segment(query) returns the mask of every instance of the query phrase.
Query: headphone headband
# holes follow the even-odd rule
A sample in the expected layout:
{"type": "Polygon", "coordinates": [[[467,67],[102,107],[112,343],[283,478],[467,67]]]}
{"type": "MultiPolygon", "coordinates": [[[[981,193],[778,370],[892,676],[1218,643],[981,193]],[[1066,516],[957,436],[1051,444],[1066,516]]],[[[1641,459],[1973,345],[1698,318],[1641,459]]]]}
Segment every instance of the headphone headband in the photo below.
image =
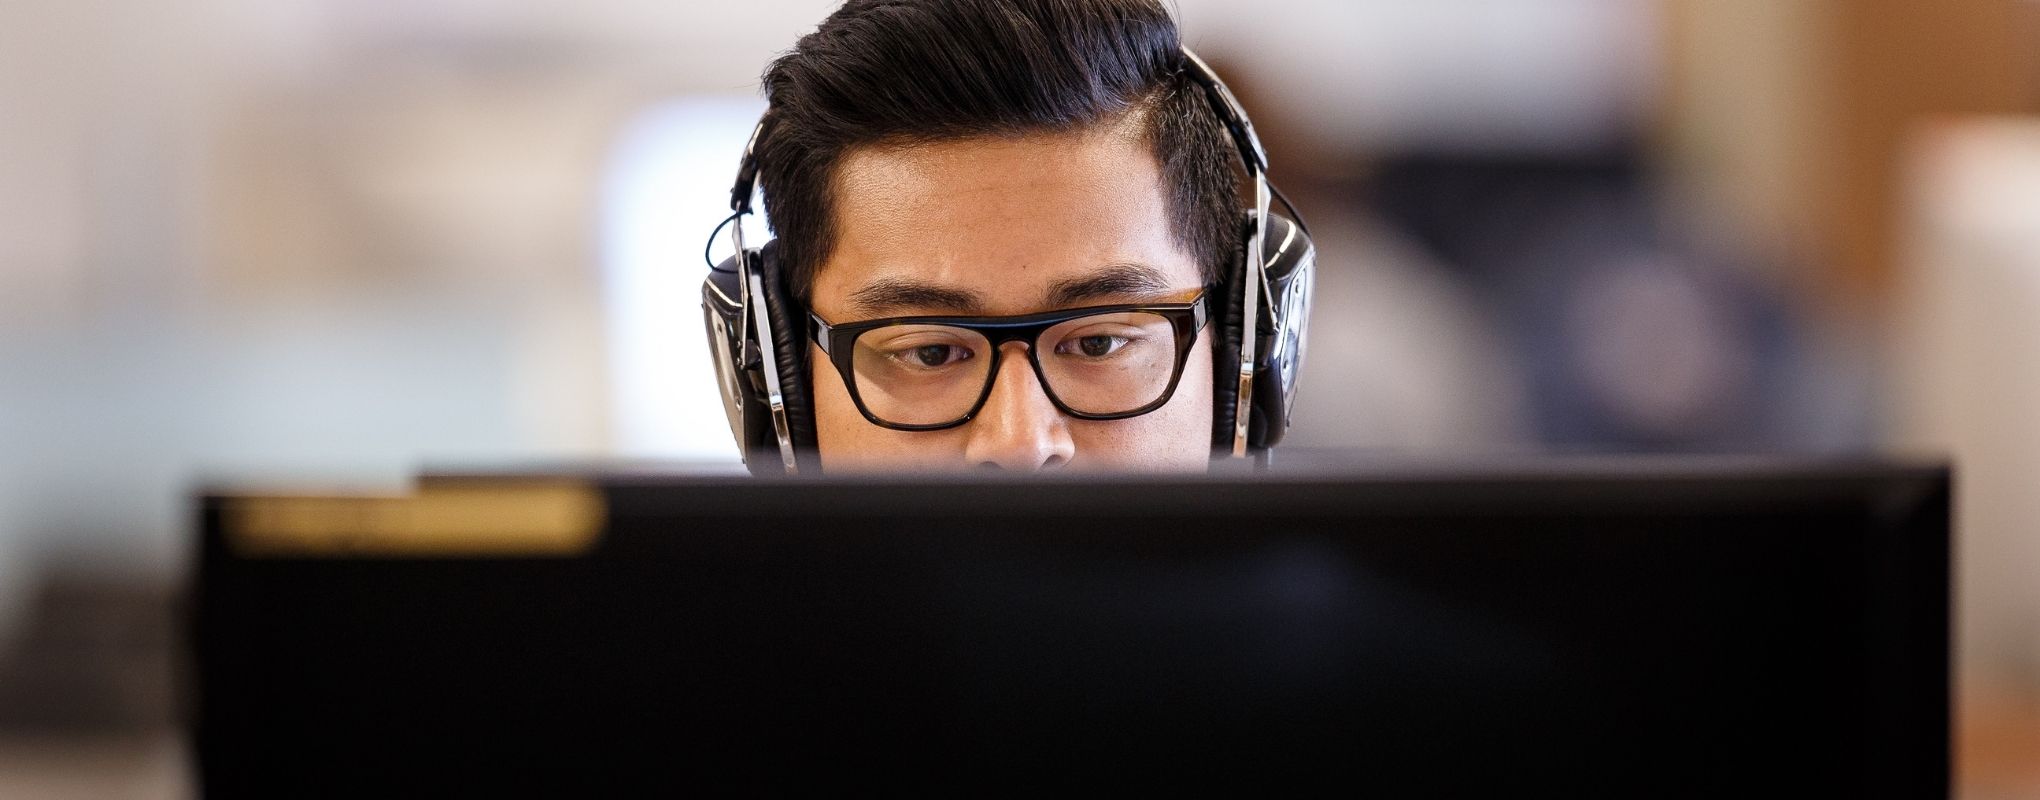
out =
{"type": "Polygon", "coordinates": [[[1265,173],[1268,163],[1266,153],[1255,132],[1250,119],[1227,86],[1206,63],[1186,46],[1180,50],[1185,57],[1190,77],[1204,87],[1209,102],[1222,123],[1233,137],[1250,174],[1257,175],[1265,173]]]}
{"type": "Polygon", "coordinates": [[[731,192],[731,210],[736,216],[751,212],[750,203],[759,167],[756,151],[759,143],[763,141],[776,119],[769,107],[755,125],[745,145],[738,175],[731,192]]]}

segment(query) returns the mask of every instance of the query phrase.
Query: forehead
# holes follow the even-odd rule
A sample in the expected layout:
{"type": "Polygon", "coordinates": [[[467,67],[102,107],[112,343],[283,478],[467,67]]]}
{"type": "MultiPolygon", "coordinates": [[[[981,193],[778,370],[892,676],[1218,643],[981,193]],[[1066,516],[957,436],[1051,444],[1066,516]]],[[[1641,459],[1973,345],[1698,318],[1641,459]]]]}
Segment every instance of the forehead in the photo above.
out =
{"type": "Polygon", "coordinates": [[[1172,237],[1158,164],[1131,124],[1064,133],[975,138],[855,149],[841,162],[834,182],[835,240],[830,257],[816,273],[811,294],[816,312],[841,317],[852,294],[877,283],[905,280],[971,291],[984,299],[984,314],[1017,314],[1040,310],[1050,288],[1119,264],[1152,266],[1172,288],[1196,287],[1201,281],[1197,265],[1172,237]]]}

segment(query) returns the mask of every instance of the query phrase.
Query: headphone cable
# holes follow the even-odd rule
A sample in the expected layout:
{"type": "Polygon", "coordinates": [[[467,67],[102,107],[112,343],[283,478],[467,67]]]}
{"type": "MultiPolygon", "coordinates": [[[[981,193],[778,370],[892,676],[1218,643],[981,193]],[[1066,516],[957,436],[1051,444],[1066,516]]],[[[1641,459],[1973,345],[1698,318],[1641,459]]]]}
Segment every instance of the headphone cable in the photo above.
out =
{"type": "Polygon", "coordinates": [[[711,254],[713,243],[722,230],[733,221],[738,219],[744,212],[736,211],[721,221],[711,232],[704,245],[703,256],[710,270],[716,272],[733,273],[737,270],[720,268],[712,258],[711,254]]]}

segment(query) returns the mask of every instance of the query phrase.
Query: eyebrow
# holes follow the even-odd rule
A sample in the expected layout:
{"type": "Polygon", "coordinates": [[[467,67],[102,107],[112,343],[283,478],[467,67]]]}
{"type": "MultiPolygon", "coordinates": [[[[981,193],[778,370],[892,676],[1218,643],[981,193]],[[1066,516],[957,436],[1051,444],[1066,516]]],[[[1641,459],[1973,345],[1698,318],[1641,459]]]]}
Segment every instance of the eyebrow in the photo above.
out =
{"type": "Polygon", "coordinates": [[[908,279],[888,278],[881,279],[854,292],[850,297],[850,303],[858,313],[879,317],[889,312],[907,309],[926,309],[969,314],[979,314],[985,306],[982,297],[976,292],[941,286],[908,279]]]}
{"type": "MultiPolygon", "coordinates": [[[[981,314],[986,305],[982,295],[973,291],[903,278],[882,278],[852,293],[848,301],[857,314],[874,317],[904,310],[926,310],[972,315],[981,314]]],[[[1056,282],[1046,290],[1044,304],[1047,308],[1065,308],[1098,298],[1129,295],[1147,297],[1169,293],[1172,288],[1160,270],[1144,264],[1128,262],[1111,264],[1089,274],[1056,282]]]]}
{"type": "Polygon", "coordinates": [[[1111,264],[1085,276],[1063,280],[1051,285],[1046,297],[1046,305],[1051,308],[1070,307],[1085,301],[1106,297],[1127,295],[1150,296],[1168,293],[1173,289],[1160,270],[1148,265],[1128,262],[1111,264]]]}

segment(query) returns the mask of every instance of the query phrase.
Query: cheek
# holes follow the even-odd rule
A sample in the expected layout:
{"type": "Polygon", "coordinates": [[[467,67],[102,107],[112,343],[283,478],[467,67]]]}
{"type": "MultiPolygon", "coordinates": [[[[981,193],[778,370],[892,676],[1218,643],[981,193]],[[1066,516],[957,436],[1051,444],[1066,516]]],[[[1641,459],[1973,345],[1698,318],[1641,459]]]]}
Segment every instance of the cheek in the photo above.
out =
{"type": "Polygon", "coordinates": [[[839,372],[820,349],[812,346],[809,353],[811,398],[814,406],[818,447],[823,471],[848,471],[932,467],[954,459],[961,450],[956,431],[908,432],[890,430],[871,423],[858,410],[839,372]]]}
{"type": "Polygon", "coordinates": [[[1072,427],[1077,453],[1073,465],[1136,471],[1202,471],[1208,468],[1211,456],[1212,396],[1212,371],[1209,329],[1190,353],[1179,382],[1168,403],[1154,412],[1127,420],[1081,423],[1072,427]]]}
{"type": "Polygon", "coordinates": [[[815,415],[817,442],[824,469],[840,468],[855,462],[854,456],[868,452],[874,432],[886,432],[865,419],[857,409],[839,373],[819,348],[810,348],[810,386],[815,415]]]}

